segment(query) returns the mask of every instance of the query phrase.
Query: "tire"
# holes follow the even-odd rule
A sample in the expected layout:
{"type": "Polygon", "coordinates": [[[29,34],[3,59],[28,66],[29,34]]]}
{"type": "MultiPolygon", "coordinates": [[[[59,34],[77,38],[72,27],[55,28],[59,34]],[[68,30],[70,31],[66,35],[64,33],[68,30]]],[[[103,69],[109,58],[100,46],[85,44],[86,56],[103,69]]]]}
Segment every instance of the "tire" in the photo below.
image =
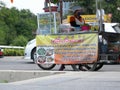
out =
{"type": "Polygon", "coordinates": [[[97,64],[97,66],[94,71],[96,71],[100,70],[103,66],[105,64],[101,63],[99,64],[97,64]]]}
{"type": "Polygon", "coordinates": [[[82,64],[78,65],[80,64],[76,65],[77,70],[80,69],[78,70],[85,71],[96,71],[100,70],[103,66],[105,64],[101,63],[95,63],[91,64],[82,64]]]}
{"type": "Polygon", "coordinates": [[[76,65],[71,65],[74,71],[80,71],[78,70],[83,71],[87,71],[89,70],[85,68],[85,64],[74,64],[76,65]],[[74,66],[74,67],[73,68],[73,66],[74,66]]]}
{"type": "Polygon", "coordinates": [[[37,57],[36,54],[36,49],[35,47],[32,51],[31,55],[31,59],[33,60],[34,64],[37,57]]]}
{"type": "Polygon", "coordinates": [[[76,65],[72,64],[71,67],[72,67],[74,71],[79,71],[79,69],[76,65]]]}
{"type": "MultiPolygon", "coordinates": [[[[84,65],[87,70],[90,71],[97,71],[101,69],[103,67],[104,63],[100,63],[96,62],[91,64],[86,64],[84,65]]],[[[101,58],[98,58],[98,62],[100,59],[101,58]]]]}
{"type": "MultiPolygon", "coordinates": [[[[55,67],[56,64],[37,64],[41,69],[46,70],[50,70],[55,67]]],[[[32,50],[31,57],[34,63],[36,63],[37,56],[36,53],[36,48],[35,48],[32,50]]]]}
{"type": "Polygon", "coordinates": [[[37,64],[41,69],[45,70],[49,70],[53,69],[56,65],[57,64],[37,64]]]}
{"type": "Polygon", "coordinates": [[[94,63],[92,64],[85,64],[84,67],[89,71],[96,71],[100,70],[103,66],[105,64],[101,63],[94,63]]]}

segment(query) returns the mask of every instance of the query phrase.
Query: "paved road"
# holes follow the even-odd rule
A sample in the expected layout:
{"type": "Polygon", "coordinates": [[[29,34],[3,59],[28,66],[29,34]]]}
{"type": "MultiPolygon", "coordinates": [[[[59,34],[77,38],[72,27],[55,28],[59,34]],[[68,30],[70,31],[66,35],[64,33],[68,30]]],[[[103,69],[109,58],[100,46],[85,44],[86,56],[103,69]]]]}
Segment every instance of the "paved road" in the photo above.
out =
{"type": "MultiPolygon", "coordinates": [[[[32,60],[27,60],[23,59],[23,55],[22,57],[11,57],[13,56],[9,57],[0,58],[0,70],[34,70],[39,71],[37,70],[41,71],[43,69],[40,69],[37,65],[32,62],[32,60]]],[[[111,71],[115,72],[116,71],[120,71],[120,65],[104,65],[102,69],[100,71],[99,69],[99,73],[101,71],[111,71]]],[[[72,70],[71,66],[66,66],[65,72],[66,71],[72,71],[73,69],[72,70]]],[[[51,70],[54,71],[58,71],[58,70],[60,66],[61,65],[57,65],[56,67],[51,70]]]]}
{"type": "Polygon", "coordinates": [[[19,56],[15,57],[12,56],[8,57],[0,58],[0,70],[40,70],[40,68],[31,61],[33,60],[24,60],[22,55],[20,58],[19,56]]]}
{"type": "MultiPolygon", "coordinates": [[[[87,71],[86,72],[80,71],[72,71],[72,69],[68,68],[67,67],[65,71],[59,71],[63,74],[58,74],[42,77],[26,80],[16,82],[6,83],[1,83],[0,86],[0,90],[120,90],[120,66],[118,65],[106,65],[100,70],[95,72],[91,72],[87,71]]],[[[5,57],[1,59],[0,60],[0,69],[3,70],[18,70],[16,71],[22,70],[29,71],[33,70],[34,71],[38,71],[43,72],[43,70],[40,70],[39,67],[34,64],[30,61],[29,60],[27,61],[23,59],[21,58],[23,57],[5,57]]],[[[58,72],[57,69],[58,71],[58,67],[57,67],[51,71],[46,71],[49,72],[58,72]]]]}
{"type": "MultiPolygon", "coordinates": [[[[9,57],[0,58],[0,70],[35,70],[39,71],[37,70],[41,71],[43,69],[41,69],[35,64],[34,64],[32,60],[25,60],[23,56],[19,57],[20,56],[13,57],[15,56],[7,56],[9,57]]],[[[56,71],[54,70],[58,71],[58,70],[60,66],[61,65],[58,65],[52,70],[56,71]]],[[[69,69],[70,70],[72,70],[71,66],[69,69]]]]}

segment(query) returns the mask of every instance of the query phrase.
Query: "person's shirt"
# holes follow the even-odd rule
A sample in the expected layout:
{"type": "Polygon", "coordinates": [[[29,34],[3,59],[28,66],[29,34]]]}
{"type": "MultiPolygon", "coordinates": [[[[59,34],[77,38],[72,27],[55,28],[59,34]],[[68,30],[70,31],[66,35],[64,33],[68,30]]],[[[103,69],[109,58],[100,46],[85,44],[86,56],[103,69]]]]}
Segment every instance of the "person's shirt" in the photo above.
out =
{"type": "Polygon", "coordinates": [[[84,21],[83,18],[79,18],[81,19],[79,21],[76,17],[75,20],[75,21],[77,25],[84,25],[84,21]]]}
{"type": "Polygon", "coordinates": [[[83,18],[82,17],[79,19],[78,19],[73,16],[71,16],[70,19],[70,25],[74,27],[79,27],[85,23],[83,18]]]}

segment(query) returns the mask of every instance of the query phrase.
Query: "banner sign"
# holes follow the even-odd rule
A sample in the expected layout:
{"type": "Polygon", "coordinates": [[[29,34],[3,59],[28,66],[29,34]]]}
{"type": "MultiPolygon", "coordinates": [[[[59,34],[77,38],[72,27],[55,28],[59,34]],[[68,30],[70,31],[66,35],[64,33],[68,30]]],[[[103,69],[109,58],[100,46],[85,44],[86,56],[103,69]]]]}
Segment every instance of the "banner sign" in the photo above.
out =
{"type": "MultiPolygon", "coordinates": [[[[95,16],[97,15],[81,15],[82,19],[83,17],[86,23],[94,22],[92,23],[97,23],[98,21],[98,17],[95,16]]],[[[111,20],[111,17],[110,16],[105,14],[105,15],[102,16],[102,17],[104,20],[104,22],[109,22],[110,24],[111,20]]],[[[70,22],[70,19],[71,15],[67,16],[67,22],[70,22]]]]}
{"type": "Polygon", "coordinates": [[[40,63],[47,63],[64,64],[69,64],[86,63],[91,63],[97,60],[98,54],[98,34],[96,33],[86,33],[88,34],[83,34],[67,35],[37,35],[36,37],[37,53],[37,62],[40,63]]]}

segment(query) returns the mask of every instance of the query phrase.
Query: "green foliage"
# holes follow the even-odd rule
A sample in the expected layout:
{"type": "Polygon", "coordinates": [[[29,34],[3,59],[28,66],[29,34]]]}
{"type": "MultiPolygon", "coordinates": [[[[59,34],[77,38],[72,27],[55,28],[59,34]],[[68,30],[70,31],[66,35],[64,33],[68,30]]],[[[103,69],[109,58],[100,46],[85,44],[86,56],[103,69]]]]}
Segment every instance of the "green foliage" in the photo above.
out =
{"type": "Polygon", "coordinates": [[[4,56],[23,56],[24,54],[24,49],[5,49],[3,50],[4,56]]]}
{"type": "Polygon", "coordinates": [[[59,0],[53,0],[54,5],[55,4],[59,2],[59,0]]]}
{"type": "MultiPolygon", "coordinates": [[[[105,14],[110,14],[108,13],[112,14],[112,22],[116,22],[120,23],[120,17],[119,19],[120,11],[120,10],[117,10],[118,6],[120,9],[120,0],[110,0],[108,4],[108,2],[105,1],[107,0],[98,0],[98,9],[102,8],[103,10],[104,8],[105,14]]],[[[71,5],[72,6],[79,6],[83,8],[83,14],[96,14],[96,2],[95,1],[97,0],[81,0],[80,2],[76,2],[71,5]]]]}
{"type": "Polygon", "coordinates": [[[96,0],[81,0],[80,2],[76,2],[71,5],[72,7],[75,6],[80,6],[83,10],[83,14],[92,14],[96,12],[96,8],[95,3],[96,0]]]}
{"type": "Polygon", "coordinates": [[[13,46],[25,46],[26,45],[28,41],[27,38],[24,37],[26,36],[20,35],[14,39],[12,43],[13,46]]]}
{"type": "Polygon", "coordinates": [[[118,7],[120,7],[120,0],[113,0],[112,3],[102,2],[102,6],[104,9],[106,14],[110,14],[108,13],[112,14],[112,22],[116,22],[120,23],[120,17],[119,19],[120,11],[120,10],[117,10],[118,7]]]}
{"type": "Polygon", "coordinates": [[[34,35],[32,34],[35,30],[36,32],[37,26],[37,19],[36,15],[35,15],[28,10],[25,9],[19,10],[18,9],[14,7],[10,8],[4,7],[6,6],[2,3],[1,2],[0,5],[2,4],[2,8],[0,10],[0,37],[1,35],[0,41],[0,45],[9,45],[14,44],[14,39],[18,37],[19,35],[23,35],[25,37],[29,40],[33,39],[34,37],[34,35]]]}
{"type": "Polygon", "coordinates": [[[104,0],[109,3],[113,3],[115,1],[113,0],[104,0]]]}
{"type": "Polygon", "coordinates": [[[8,83],[8,80],[0,80],[0,83],[8,83]]]}

